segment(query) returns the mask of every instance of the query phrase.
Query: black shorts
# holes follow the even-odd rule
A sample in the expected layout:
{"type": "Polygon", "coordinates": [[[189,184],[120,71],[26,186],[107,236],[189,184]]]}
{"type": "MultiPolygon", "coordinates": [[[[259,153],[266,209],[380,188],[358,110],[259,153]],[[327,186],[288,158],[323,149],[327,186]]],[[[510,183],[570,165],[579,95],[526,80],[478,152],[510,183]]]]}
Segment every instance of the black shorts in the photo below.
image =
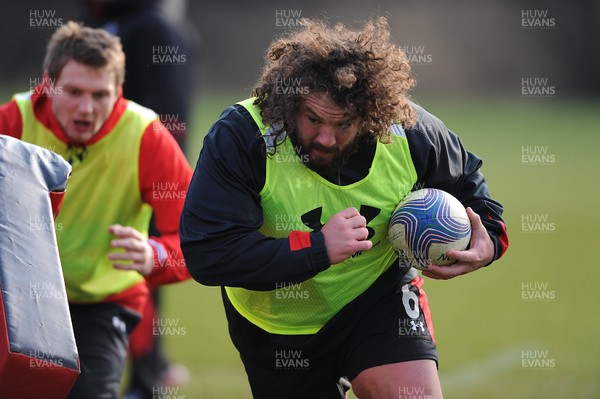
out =
{"type": "Polygon", "coordinates": [[[71,399],[103,399],[118,398],[124,365],[126,360],[129,335],[140,319],[140,314],[115,303],[106,302],[91,304],[70,304],[71,317],[80,360],[81,373],[75,382],[67,398],[71,399]]]}
{"type": "Polygon", "coordinates": [[[223,289],[223,298],[232,340],[239,352],[247,374],[254,399],[277,398],[339,398],[344,397],[338,384],[340,377],[345,376],[352,381],[362,370],[381,365],[420,359],[431,359],[437,362],[437,353],[427,298],[421,287],[423,280],[419,277],[405,279],[397,267],[391,267],[366,291],[343,309],[315,335],[285,335],[271,334],[254,325],[238,313],[232,305],[223,289]]]}

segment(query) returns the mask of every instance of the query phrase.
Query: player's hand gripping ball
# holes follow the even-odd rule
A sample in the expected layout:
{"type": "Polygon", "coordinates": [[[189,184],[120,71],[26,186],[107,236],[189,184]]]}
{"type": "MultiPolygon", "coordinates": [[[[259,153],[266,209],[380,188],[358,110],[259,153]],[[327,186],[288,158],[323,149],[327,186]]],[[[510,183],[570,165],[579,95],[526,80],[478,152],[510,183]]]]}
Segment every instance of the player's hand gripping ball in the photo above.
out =
{"type": "Polygon", "coordinates": [[[388,238],[393,249],[399,252],[400,261],[418,269],[426,269],[430,263],[437,265],[450,265],[456,261],[445,254],[449,249],[464,250],[469,245],[471,233],[471,225],[465,208],[453,195],[438,189],[426,188],[411,192],[402,199],[392,214],[389,225],[388,238]]]}

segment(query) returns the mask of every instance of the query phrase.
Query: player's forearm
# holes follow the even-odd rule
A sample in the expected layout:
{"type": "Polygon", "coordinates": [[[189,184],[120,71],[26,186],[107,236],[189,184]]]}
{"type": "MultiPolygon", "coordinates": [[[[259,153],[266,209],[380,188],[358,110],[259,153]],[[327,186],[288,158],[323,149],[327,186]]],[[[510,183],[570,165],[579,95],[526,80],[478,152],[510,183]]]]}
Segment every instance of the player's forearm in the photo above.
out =
{"type": "Polygon", "coordinates": [[[239,233],[230,233],[226,237],[205,235],[196,239],[183,240],[181,246],[188,269],[194,279],[204,285],[241,287],[254,290],[274,290],[278,284],[289,283],[298,283],[308,279],[330,267],[322,233],[311,233],[308,247],[295,248],[293,241],[288,238],[273,238],[267,237],[257,232],[239,233]]]}
{"type": "Polygon", "coordinates": [[[407,136],[418,178],[417,186],[438,188],[446,191],[458,198],[465,207],[470,207],[481,217],[482,222],[494,244],[495,253],[494,260],[501,258],[508,246],[508,240],[506,227],[502,219],[503,207],[499,202],[491,198],[486,181],[480,170],[483,162],[476,155],[465,150],[457,136],[453,133],[438,119],[418,106],[419,122],[414,128],[409,129],[407,136]]]}
{"type": "Polygon", "coordinates": [[[152,272],[146,279],[153,285],[161,285],[179,282],[191,278],[185,264],[185,260],[179,244],[179,238],[178,233],[164,235],[159,238],[152,236],[149,240],[154,252],[154,266],[152,272]]]}
{"type": "Polygon", "coordinates": [[[465,207],[471,207],[480,217],[494,245],[494,257],[491,263],[501,257],[508,248],[508,240],[506,227],[502,218],[503,206],[497,201],[491,198],[486,180],[480,170],[481,162],[476,156],[470,153],[466,153],[466,160],[463,165],[463,177],[457,187],[456,195],[465,207]]]}

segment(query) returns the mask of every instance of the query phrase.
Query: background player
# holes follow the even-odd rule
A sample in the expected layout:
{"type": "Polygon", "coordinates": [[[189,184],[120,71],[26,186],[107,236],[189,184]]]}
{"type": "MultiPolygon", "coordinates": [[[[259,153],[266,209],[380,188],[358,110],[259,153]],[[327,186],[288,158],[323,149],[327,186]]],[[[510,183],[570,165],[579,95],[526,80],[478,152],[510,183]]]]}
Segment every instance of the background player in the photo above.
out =
{"type": "Polygon", "coordinates": [[[138,321],[148,295],[145,278],[153,284],[164,284],[189,278],[179,247],[178,222],[191,170],[180,148],[154,112],[122,97],[125,59],[119,39],[103,30],[87,28],[70,21],[56,31],[49,42],[44,63],[44,81],[30,93],[19,94],[0,108],[0,132],[52,150],[61,155],[73,165],[72,174],[57,223],[63,227],[56,232],[82,371],[69,396],[75,398],[117,398],[129,334],[138,321]],[[147,237],[148,222],[153,209],[160,237],[147,237]]]}

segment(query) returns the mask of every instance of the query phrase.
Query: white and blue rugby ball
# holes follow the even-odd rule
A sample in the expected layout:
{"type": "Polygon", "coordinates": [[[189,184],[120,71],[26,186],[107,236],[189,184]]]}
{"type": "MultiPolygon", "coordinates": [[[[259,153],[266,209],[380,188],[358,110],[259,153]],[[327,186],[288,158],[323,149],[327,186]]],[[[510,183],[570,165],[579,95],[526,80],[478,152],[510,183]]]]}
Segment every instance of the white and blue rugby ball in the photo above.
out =
{"type": "Polygon", "coordinates": [[[469,245],[471,233],[471,225],[465,207],[452,195],[442,190],[429,188],[412,191],[404,197],[393,212],[390,221],[388,233],[388,238],[393,249],[399,252],[400,261],[419,269],[427,269],[429,262],[438,265],[452,265],[456,260],[447,256],[446,252],[451,249],[464,250],[469,245]]]}

